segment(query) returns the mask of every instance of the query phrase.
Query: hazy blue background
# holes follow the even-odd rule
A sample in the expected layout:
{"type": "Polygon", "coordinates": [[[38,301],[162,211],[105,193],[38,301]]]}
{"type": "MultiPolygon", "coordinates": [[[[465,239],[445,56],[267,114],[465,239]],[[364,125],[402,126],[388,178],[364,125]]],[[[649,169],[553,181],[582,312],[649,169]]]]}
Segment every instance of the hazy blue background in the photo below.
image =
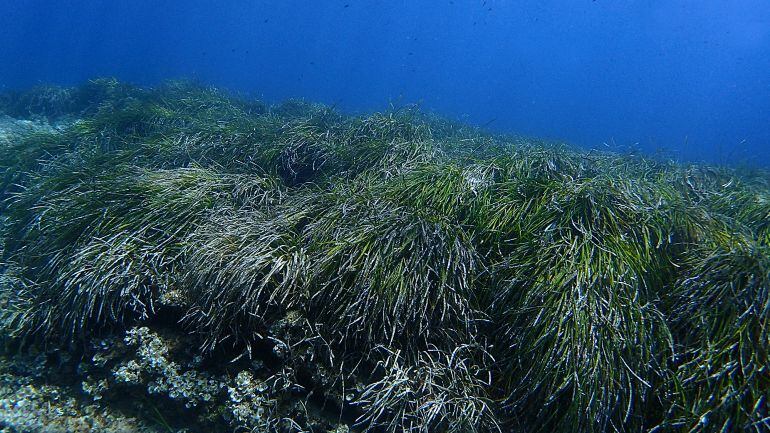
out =
{"type": "Polygon", "coordinates": [[[424,108],[497,130],[555,138],[590,147],[602,147],[604,142],[654,152],[663,150],[686,158],[747,161],[770,165],[770,0],[629,1],[617,0],[358,1],[290,0],[261,1],[141,0],[69,1],[0,0],[0,88],[17,88],[42,83],[74,84],[96,76],[113,76],[143,84],[153,84],[168,78],[188,77],[261,96],[272,102],[293,96],[335,104],[345,111],[369,111],[385,108],[389,102],[397,104],[420,102],[424,108]]]}

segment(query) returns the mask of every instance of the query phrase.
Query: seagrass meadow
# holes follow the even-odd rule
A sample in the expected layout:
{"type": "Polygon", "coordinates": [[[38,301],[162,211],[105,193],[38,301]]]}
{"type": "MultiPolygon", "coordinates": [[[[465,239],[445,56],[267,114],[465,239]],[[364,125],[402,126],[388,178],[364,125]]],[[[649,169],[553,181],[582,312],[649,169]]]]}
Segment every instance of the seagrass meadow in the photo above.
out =
{"type": "Polygon", "coordinates": [[[0,293],[5,358],[35,359],[44,370],[35,381],[65,377],[75,399],[143,419],[155,431],[417,432],[770,432],[770,175],[764,171],[679,163],[632,155],[582,150],[522,137],[498,136],[407,107],[364,116],[347,116],[325,106],[297,100],[272,105],[183,81],[145,89],[110,79],[98,79],[76,88],[43,87],[0,96],[0,111],[7,117],[47,126],[4,136],[0,142],[0,186],[2,230],[0,293]]]}

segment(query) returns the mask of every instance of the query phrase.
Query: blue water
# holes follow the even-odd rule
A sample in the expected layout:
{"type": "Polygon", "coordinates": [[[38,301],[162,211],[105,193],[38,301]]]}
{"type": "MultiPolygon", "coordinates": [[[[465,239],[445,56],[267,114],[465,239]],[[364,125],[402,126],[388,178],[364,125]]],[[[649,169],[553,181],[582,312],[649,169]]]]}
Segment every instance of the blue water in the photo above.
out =
{"type": "Polygon", "coordinates": [[[688,159],[770,165],[770,0],[631,1],[627,0],[500,0],[474,1],[277,0],[273,1],[131,0],[90,1],[0,0],[0,90],[21,88],[40,83],[75,84],[96,76],[112,76],[149,86],[169,78],[187,77],[275,101],[294,96],[332,104],[345,111],[362,112],[415,102],[430,110],[495,130],[559,139],[587,147],[631,149],[688,159]]]}

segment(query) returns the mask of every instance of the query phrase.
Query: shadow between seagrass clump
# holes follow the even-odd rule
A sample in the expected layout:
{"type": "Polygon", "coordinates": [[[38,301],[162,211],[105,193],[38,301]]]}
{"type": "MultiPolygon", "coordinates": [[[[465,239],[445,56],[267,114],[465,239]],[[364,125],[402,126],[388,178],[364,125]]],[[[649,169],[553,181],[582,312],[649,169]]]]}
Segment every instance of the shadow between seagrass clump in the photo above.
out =
{"type": "Polygon", "coordinates": [[[590,152],[519,137],[495,136],[406,107],[368,116],[350,117],[322,105],[294,100],[275,107],[186,82],[171,82],[157,88],[139,88],[111,80],[97,80],[75,89],[42,88],[4,97],[2,108],[11,117],[71,118],[63,129],[23,135],[1,144],[3,326],[8,335],[31,346],[86,347],[98,338],[122,338],[142,326],[173,334],[190,334],[198,344],[194,352],[220,373],[223,360],[259,359],[300,388],[287,395],[317,404],[341,422],[361,431],[586,431],[762,431],[768,428],[768,299],[770,232],[770,177],[760,171],[747,176],[729,169],[686,165],[619,154],[590,152]]]}

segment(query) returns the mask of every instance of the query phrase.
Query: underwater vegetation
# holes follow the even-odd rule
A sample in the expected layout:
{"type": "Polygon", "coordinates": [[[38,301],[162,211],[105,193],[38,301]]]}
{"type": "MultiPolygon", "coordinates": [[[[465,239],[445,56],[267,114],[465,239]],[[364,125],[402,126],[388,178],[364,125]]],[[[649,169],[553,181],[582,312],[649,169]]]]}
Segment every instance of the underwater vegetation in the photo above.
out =
{"type": "Polygon", "coordinates": [[[0,141],[1,317],[6,350],[66,353],[79,363],[83,391],[107,405],[125,397],[152,402],[154,418],[169,426],[183,414],[210,431],[496,432],[770,432],[770,175],[765,172],[676,163],[620,154],[581,150],[520,137],[496,136],[407,107],[365,116],[348,116],[322,105],[295,100],[273,106],[186,82],[171,82],[156,88],[142,88],[102,78],[73,89],[43,87],[0,97],[0,111],[10,117],[60,123],[58,128],[20,134],[0,141]]]}

